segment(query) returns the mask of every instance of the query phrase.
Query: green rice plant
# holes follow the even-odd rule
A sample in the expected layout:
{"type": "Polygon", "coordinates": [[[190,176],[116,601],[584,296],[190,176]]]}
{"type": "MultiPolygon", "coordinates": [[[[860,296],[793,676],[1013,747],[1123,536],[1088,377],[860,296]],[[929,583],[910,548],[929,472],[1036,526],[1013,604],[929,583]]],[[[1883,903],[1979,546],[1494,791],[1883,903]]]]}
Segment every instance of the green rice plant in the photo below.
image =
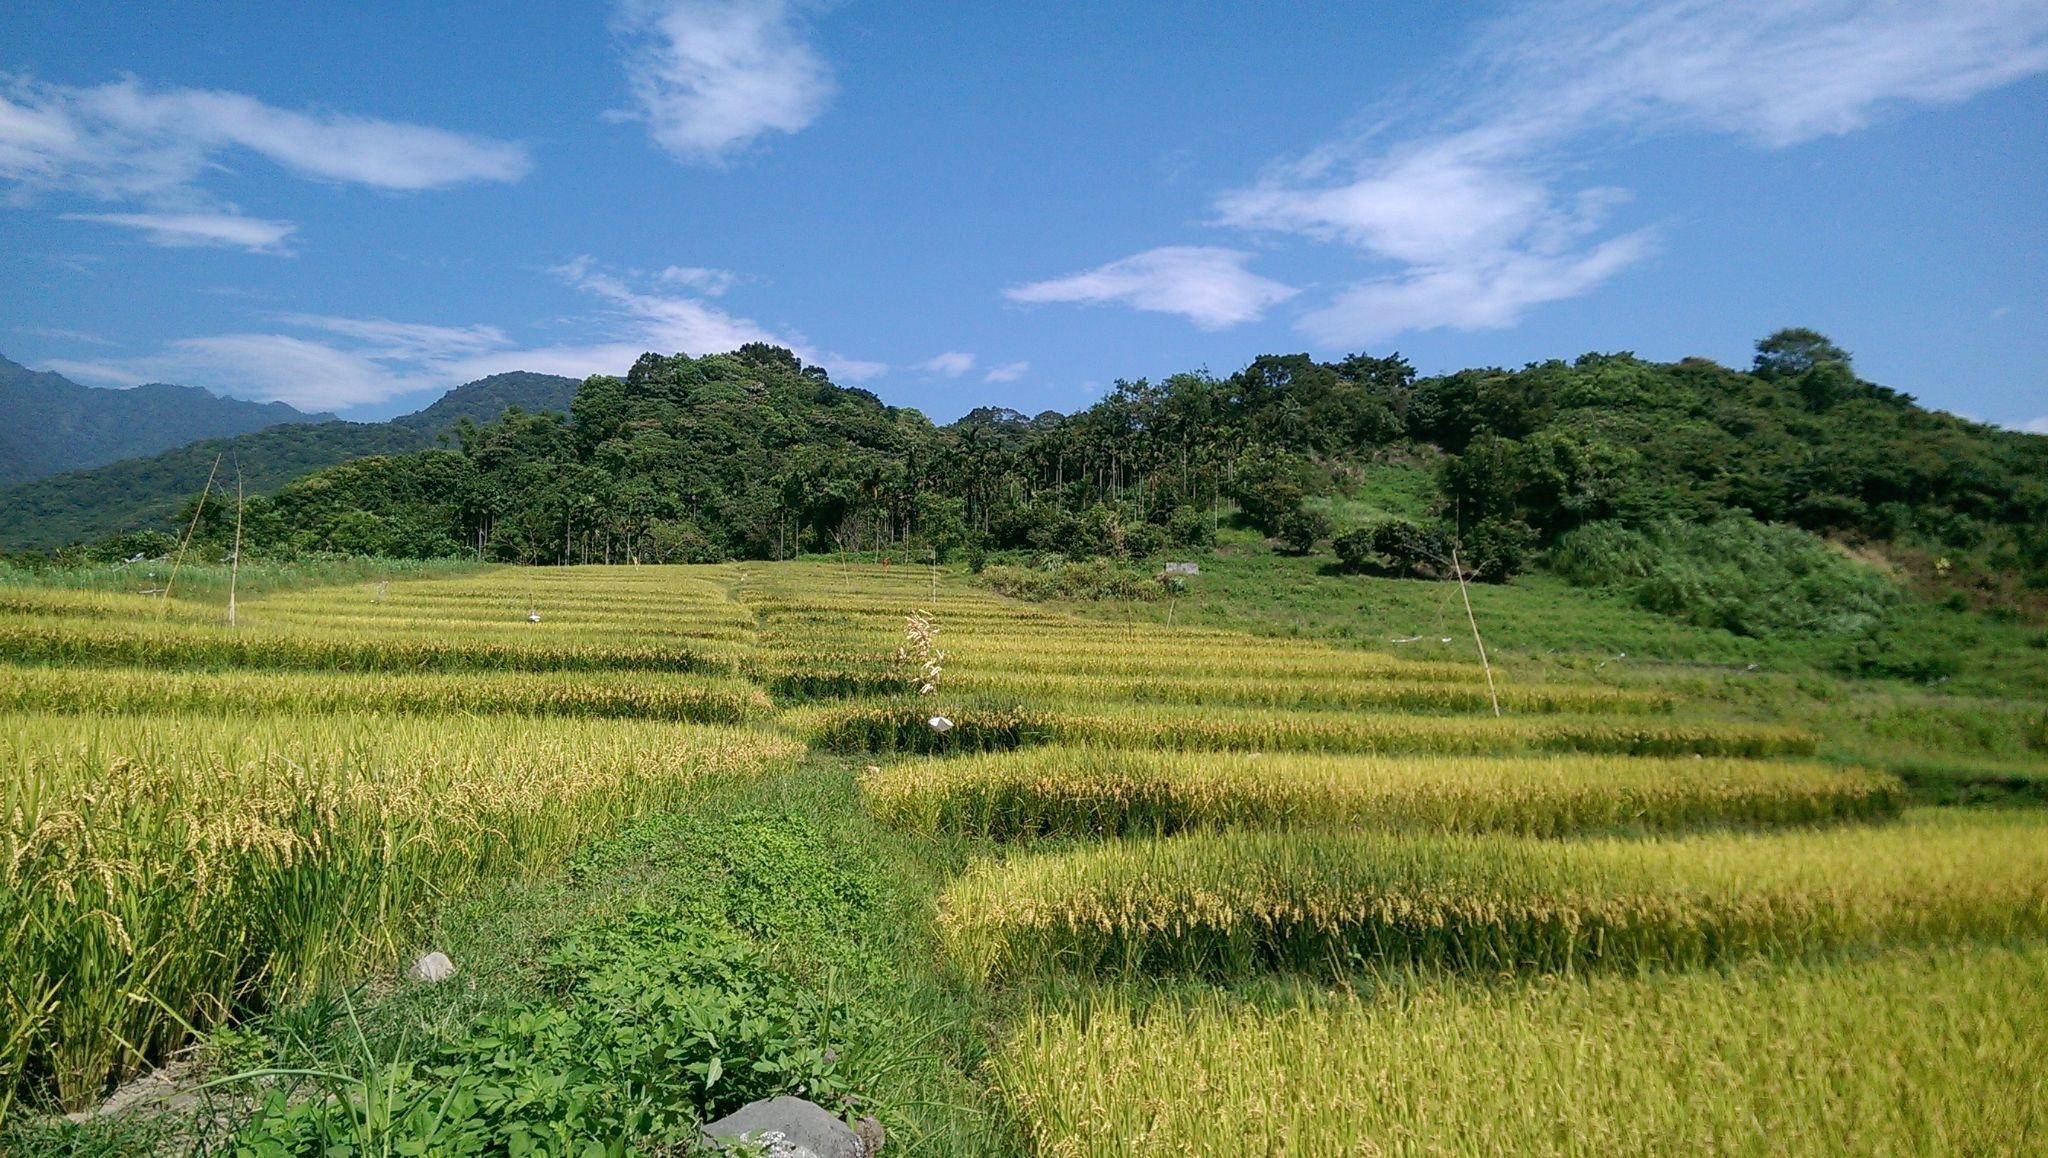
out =
{"type": "Polygon", "coordinates": [[[1783,727],[1667,721],[1653,724],[1608,718],[1536,717],[1480,718],[1216,708],[1107,708],[1070,712],[1024,707],[890,703],[799,709],[784,714],[784,721],[822,749],[850,752],[950,752],[995,750],[1050,743],[1141,749],[1462,755],[1523,752],[1576,752],[1655,756],[1695,755],[1755,758],[1812,755],[1816,741],[1810,734],[1783,727]],[[943,715],[958,727],[939,734],[927,724],[932,715],[943,715]]]}
{"type": "Polygon", "coordinates": [[[2048,949],[1961,945],[1952,949],[1895,951],[1872,958],[1645,976],[1553,976],[1505,986],[1421,977],[1362,998],[1338,995],[1267,1010],[1214,997],[1158,1003],[1140,1011],[1111,993],[1025,1018],[1000,1041],[989,1069],[1036,1154],[1074,1158],[1134,1154],[1283,1154],[1320,1158],[1365,1154],[2015,1154],[2039,1151],[2048,1137],[2048,1084],[2042,1080],[2041,1042],[2048,1033],[2048,949]]]}
{"type": "Polygon", "coordinates": [[[0,720],[0,931],[0,1106],[26,1090],[34,1100],[76,1110],[186,1037],[247,1004],[298,994],[399,953],[427,905],[494,877],[527,877],[559,862],[581,843],[639,814],[687,805],[708,779],[754,773],[797,756],[798,746],[763,733],[640,722],[366,717],[109,717],[18,715],[0,720]]]}
{"type": "Polygon", "coordinates": [[[859,782],[871,810],[893,824],[921,833],[951,832],[1000,839],[1168,834],[1188,828],[1358,826],[1554,836],[1597,830],[1673,830],[1720,824],[1757,826],[1806,824],[1896,816],[1904,801],[1904,787],[1892,776],[1809,763],[1598,756],[1534,758],[1409,758],[1173,752],[1053,747],[940,761],[907,761],[869,772],[859,782]]]}
{"type": "Polygon", "coordinates": [[[1327,831],[1194,833],[978,865],[943,891],[938,923],[949,952],[972,976],[993,980],[1044,971],[1141,976],[1155,973],[1236,976],[1278,968],[1319,974],[1408,962],[1486,974],[1699,964],[1754,955],[1783,956],[1838,947],[2048,935],[2048,819],[2031,813],[1917,814],[1900,826],[1662,839],[1601,839],[1561,842],[1509,836],[1327,831]]]}
{"type": "Polygon", "coordinates": [[[0,665],[0,710],[140,714],[172,712],[313,714],[390,713],[414,715],[505,713],[536,716],[637,719],[701,723],[739,723],[766,714],[773,705],[758,687],[738,680],[647,672],[459,672],[453,673],[201,672],[140,668],[77,668],[0,665]]]}

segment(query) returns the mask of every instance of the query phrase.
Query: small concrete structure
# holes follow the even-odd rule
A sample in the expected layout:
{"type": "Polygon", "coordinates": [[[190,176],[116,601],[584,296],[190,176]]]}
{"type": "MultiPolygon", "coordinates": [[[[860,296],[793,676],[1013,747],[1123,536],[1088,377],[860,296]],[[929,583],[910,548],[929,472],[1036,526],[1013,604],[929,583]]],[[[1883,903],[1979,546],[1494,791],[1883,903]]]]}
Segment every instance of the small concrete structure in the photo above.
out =
{"type": "Polygon", "coordinates": [[[1200,572],[1199,564],[1191,562],[1166,562],[1161,575],[1168,576],[1198,576],[1200,572]]]}

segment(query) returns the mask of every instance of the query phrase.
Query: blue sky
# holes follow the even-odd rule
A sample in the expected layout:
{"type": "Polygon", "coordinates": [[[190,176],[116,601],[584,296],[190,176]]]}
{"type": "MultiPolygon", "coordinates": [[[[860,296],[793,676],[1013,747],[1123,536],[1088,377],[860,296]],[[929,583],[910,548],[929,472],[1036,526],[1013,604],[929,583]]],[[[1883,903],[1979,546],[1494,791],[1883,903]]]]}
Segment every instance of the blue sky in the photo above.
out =
{"type": "Polygon", "coordinates": [[[167,3],[23,2],[0,10],[0,354],[101,386],[168,380],[368,419],[414,410],[454,384],[501,369],[621,373],[640,350],[710,352],[759,338],[791,346],[851,382],[946,421],[978,404],[1072,410],[1121,378],[1233,369],[1261,352],[1403,352],[1425,373],[1614,350],[1746,365],[1755,339],[1783,325],[1812,325],[1852,351],[1863,375],[1973,418],[2048,431],[2048,11],[2040,0],[1895,3],[1844,0],[1311,4],[1028,4],[626,0],[608,5],[167,3]]]}

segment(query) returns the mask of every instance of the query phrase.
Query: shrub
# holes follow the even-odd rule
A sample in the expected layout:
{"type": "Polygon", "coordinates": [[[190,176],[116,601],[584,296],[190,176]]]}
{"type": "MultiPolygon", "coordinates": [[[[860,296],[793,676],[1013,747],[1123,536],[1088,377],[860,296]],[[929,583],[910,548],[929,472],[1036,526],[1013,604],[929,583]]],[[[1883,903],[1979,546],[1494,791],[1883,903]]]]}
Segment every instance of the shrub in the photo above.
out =
{"type": "Polygon", "coordinates": [[[1504,583],[1523,569],[1525,554],[1535,538],[1532,529],[1518,520],[1494,518],[1482,521],[1464,533],[1460,560],[1469,578],[1492,583],[1504,583]]]}
{"type": "Polygon", "coordinates": [[[1173,546],[1191,548],[1205,548],[1214,543],[1214,525],[1210,513],[1198,507],[1181,505],[1173,510],[1167,521],[1167,534],[1169,543],[1173,546]]]}
{"type": "Polygon", "coordinates": [[[1161,589],[1145,572],[1104,559],[1092,559],[1085,562],[1055,564],[1049,568],[1029,568],[1010,566],[989,566],[981,573],[980,581],[999,594],[1031,601],[1063,599],[1086,600],[1145,600],[1158,597],[1161,589]]]}
{"type": "Polygon", "coordinates": [[[1450,576],[1453,541],[1447,530],[1439,525],[1392,518],[1342,535],[1333,544],[1343,565],[1350,570],[1393,577],[1445,578],[1450,576]]]}
{"type": "Polygon", "coordinates": [[[1861,634],[1879,627],[1883,613],[1901,594],[1886,576],[1835,551],[1816,535],[1795,528],[1761,523],[1745,516],[1730,516],[1708,523],[1665,521],[1636,530],[1603,521],[1562,535],[1550,556],[1550,569],[1577,585],[1625,588],[1645,608],[1702,626],[1755,637],[1777,634],[1861,634]]]}
{"type": "Polygon", "coordinates": [[[1376,563],[1376,556],[1372,546],[1373,535],[1371,527],[1360,527],[1336,536],[1331,543],[1342,567],[1348,571],[1361,572],[1372,570],[1376,563]]]}
{"type": "Polygon", "coordinates": [[[1318,541],[1330,534],[1331,526],[1329,519],[1323,514],[1303,508],[1297,508],[1281,517],[1277,526],[1277,536],[1292,554],[1305,555],[1313,551],[1318,541]]]}
{"type": "Polygon", "coordinates": [[[1243,516],[1253,527],[1266,534],[1277,534],[1283,517],[1299,508],[1303,500],[1318,489],[1314,469],[1298,457],[1285,454],[1250,458],[1240,464],[1237,474],[1230,487],[1230,495],[1238,504],[1243,516]]]}

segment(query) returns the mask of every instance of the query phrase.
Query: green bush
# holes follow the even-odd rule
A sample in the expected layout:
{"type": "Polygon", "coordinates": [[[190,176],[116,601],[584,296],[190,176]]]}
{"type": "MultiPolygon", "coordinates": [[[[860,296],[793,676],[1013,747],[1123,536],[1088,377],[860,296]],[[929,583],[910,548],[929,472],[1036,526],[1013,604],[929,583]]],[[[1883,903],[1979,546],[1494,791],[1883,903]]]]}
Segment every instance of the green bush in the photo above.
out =
{"type": "Polygon", "coordinates": [[[645,911],[576,936],[545,963],[565,1006],[541,1005],[477,1017],[458,1037],[419,1060],[376,1064],[366,1074],[322,1075],[328,1097],[310,1097],[295,1087],[275,1086],[237,1141],[236,1153],[262,1158],[302,1155],[616,1153],[651,1145],[687,1145],[701,1123],[759,1098],[794,1092],[831,1106],[846,1093],[830,1031],[849,1028],[846,1010],[831,1008],[818,994],[792,988],[746,941],[665,912],[645,911]]]}
{"type": "Polygon", "coordinates": [[[1102,558],[1080,562],[1055,563],[1047,567],[988,566],[980,574],[980,582],[1001,594],[1029,601],[1066,600],[1147,600],[1156,598],[1163,592],[1160,586],[1147,572],[1102,558]]]}
{"type": "Polygon", "coordinates": [[[1637,530],[1611,522],[1594,523],[1561,536],[1549,556],[1549,568],[1576,585],[1613,587],[1630,591],[1639,605],[1697,625],[1757,638],[1774,634],[1865,635],[1879,628],[1885,611],[1900,599],[1900,590],[1884,575],[1839,553],[1814,534],[1796,528],[1762,523],[1745,516],[1729,516],[1707,523],[1664,521],[1637,530]]]}
{"type": "Polygon", "coordinates": [[[1319,541],[1330,534],[1332,528],[1329,519],[1321,513],[1300,507],[1280,517],[1277,528],[1277,536],[1290,553],[1304,555],[1311,553],[1319,541]]]}
{"type": "Polygon", "coordinates": [[[1452,573],[1450,562],[1454,543],[1447,530],[1438,525],[1391,518],[1339,536],[1333,544],[1342,565],[1348,570],[1395,577],[1449,578],[1452,573]]]}
{"type": "Polygon", "coordinates": [[[1460,561],[1468,577],[1484,582],[1499,583],[1505,582],[1523,570],[1526,553],[1535,539],[1533,530],[1518,520],[1495,518],[1485,520],[1466,531],[1462,537],[1460,561]]]}
{"type": "Polygon", "coordinates": [[[1184,505],[1174,509],[1167,520],[1168,541],[1172,546],[1188,548],[1203,548],[1211,546],[1214,541],[1214,523],[1209,512],[1198,507],[1184,505]]]}

